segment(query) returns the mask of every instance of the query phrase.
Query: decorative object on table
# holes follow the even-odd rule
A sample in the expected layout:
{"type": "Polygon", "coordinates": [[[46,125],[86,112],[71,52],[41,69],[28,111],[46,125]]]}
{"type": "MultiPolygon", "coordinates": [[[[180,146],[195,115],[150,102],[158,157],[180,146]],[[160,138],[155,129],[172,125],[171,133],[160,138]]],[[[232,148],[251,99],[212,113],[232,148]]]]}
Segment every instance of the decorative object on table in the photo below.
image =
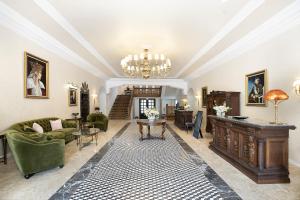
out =
{"type": "Polygon", "coordinates": [[[146,108],[144,111],[144,113],[149,120],[159,119],[157,118],[159,118],[159,113],[155,108],[151,108],[150,110],[150,108],[146,108]]]}
{"type": "Polygon", "coordinates": [[[294,81],[293,86],[296,94],[299,95],[300,95],[300,79],[298,79],[294,81]]]}
{"type": "Polygon", "coordinates": [[[206,87],[202,87],[202,107],[205,108],[207,107],[207,92],[208,88],[206,87]]]}
{"type": "Polygon", "coordinates": [[[140,139],[141,141],[145,139],[155,139],[159,138],[160,139],[165,140],[164,133],[165,133],[166,125],[166,120],[162,119],[151,120],[143,119],[139,119],[138,118],[137,123],[139,126],[139,131],[141,135],[140,139]],[[161,137],[155,137],[150,135],[150,127],[153,126],[161,126],[162,128],[161,137]],[[146,138],[143,137],[143,126],[147,126],[148,130],[148,133],[146,138]]]}
{"type": "Polygon", "coordinates": [[[72,113],[72,115],[74,118],[75,120],[79,114],[80,113],[72,113]]]}
{"type": "Polygon", "coordinates": [[[262,70],[257,72],[246,75],[245,81],[246,93],[246,105],[251,106],[263,106],[267,105],[265,103],[264,96],[267,89],[267,72],[266,70],[262,70]]]}
{"type": "Polygon", "coordinates": [[[122,59],[121,62],[122,69],[124,73],[125,74],[130,77],[147,79],[151,77],[166,77],[171,68],[171,62],[169,58],[168,58],[163,54],[158,54],[152,55],[149,51],[148,49],[144,49],[144,52],[139,55],[141,56],[135,55],[129,55],[122,59]]]}
{"type": "Polygon", "coordinates": [[[90,111],[90,107],[89,94],[89,90],[88,85],[85,81],[83,84],[82,82],[82,86],[80,92],[80,114],[83,122],[86,122],[87,118],[88,114],[89,116],[90,111]]]}
{"type": "Polygon", "coordinates": [[[27,52],[25,52],[24,57],[24,94],[25,98],[36,98],[40,99],[45,98],[49,98],[49,62],[45,60],[35,56],[27,52]]]}
{"type": "Polygon", "coordinates": [[[185,104],[184,106],[184,110],[190,110],[191,106],[189,104],[185,104]]]}
{"type": "Polygon", "coordinates": [[[267,92],[264,97],[265,100],[270,101],[274,103],[275,113],[275,121],[270,123],[278,124],[282,124],[278,122],[278,107],[281,102],[288,99],[289,97],[285,92],[279,89],[275,89],[267,92]]]}
{"type": "Polygon", "coordinates": [[[77,89],[69,88],[68,94],[69,93],[68,97],[69,101],[67,102],[69,102],[69,106],[77,106],[77,89]]]}
{"type": "Polygon", "coordinates": [[[226,105],[225,103],[224,105],[220,106],[215,106],[212,108],[216,111],[216,115],[220,117],[225,117],[225,113],[229,111],[231,108],[227,106],[226,105]]]}

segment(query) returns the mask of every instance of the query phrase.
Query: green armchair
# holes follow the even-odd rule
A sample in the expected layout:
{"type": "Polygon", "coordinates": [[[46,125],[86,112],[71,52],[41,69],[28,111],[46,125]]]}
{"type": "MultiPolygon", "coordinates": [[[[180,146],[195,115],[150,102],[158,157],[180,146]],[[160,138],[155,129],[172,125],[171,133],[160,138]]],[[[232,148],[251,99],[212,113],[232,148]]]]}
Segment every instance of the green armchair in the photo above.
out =
{"type": "Polygon", "coordinates": [[[108,125],[108,119],[104,114],[100,113],[93,113],[89,115],[88,114],[87,120],[90,124],[92,126],[96,128],[99,128],[100,130],[107,131],[108,125]]]}
{"type": "Polygon", "coordinates": [[[34,174],[48,169],[54,168],[59,166],[61,169],[64,165],[64,157],[65,141],[62,139],[54,139],[48,140],[46,135],[39,137],[35,135],[31,136],[28,134],[22,134],[15,130],[10,129],[5,132],[6,136],[12,153],[15,159],[18,168],[27,180],[29,178],[34,174]]]}

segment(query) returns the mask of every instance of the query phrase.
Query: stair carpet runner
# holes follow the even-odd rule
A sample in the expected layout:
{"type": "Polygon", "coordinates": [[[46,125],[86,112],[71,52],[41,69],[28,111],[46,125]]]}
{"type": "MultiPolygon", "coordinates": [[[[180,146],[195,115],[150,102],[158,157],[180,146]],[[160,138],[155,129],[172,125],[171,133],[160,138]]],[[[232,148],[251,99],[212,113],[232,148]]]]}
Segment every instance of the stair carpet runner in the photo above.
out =
{"type": "Polygon", "coordinates": [[[130,109],[129,109],[131,101],[131,95],[118,95],[116,98],[114,103],[112,107],[109,115],[109,119],[129,119],[130,117],[130,109]]]}

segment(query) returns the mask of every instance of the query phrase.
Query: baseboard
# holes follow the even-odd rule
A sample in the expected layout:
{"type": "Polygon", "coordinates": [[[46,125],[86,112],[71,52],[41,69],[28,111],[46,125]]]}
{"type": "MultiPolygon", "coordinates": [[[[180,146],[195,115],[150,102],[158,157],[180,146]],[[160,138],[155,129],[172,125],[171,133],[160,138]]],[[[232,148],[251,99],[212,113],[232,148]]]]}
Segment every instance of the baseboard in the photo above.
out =
{"type": "Polygon", "coordinates": [[[289,163],[290,163],[298,167],[300,167],[300,163],[295,161],[291,159],[289,159],[289,163]]]}

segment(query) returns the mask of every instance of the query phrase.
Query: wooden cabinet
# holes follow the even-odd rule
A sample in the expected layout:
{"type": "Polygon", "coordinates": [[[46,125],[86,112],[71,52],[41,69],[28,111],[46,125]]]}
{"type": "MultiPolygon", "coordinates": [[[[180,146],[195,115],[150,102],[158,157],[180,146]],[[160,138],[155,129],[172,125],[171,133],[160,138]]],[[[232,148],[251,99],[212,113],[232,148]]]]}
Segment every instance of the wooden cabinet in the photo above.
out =
{"type": "MultiPolygon", "coordinates": [[[[207,95],[207,116],[210,115],[215,115],[215,111],[213,109],[214,106],[219,106],[224,104],[225,101],[226,105],[233,109],[228,112],[225,114],[231,116],[240,115],[240,92],[236,92],[216,91],[212,91],[211,93],[207,95]]],[[[212,128],[211,124],[208,118],[207,117],[206,132],[211,132],[212,128]]]]}
{"type": "Polygon", "coordinates": [[[295,126],[283,125],[274,125],[257,120],[238,120],[210,115],[209,117],[212,125],[213,140],[210,144],[210,149],[217,153],[239,169],[257,183],[290,183],[288,167],[288,145],[289,129],[295,129],[295,126]]]}
{"type": "Polygon", "coordinates": [[[175,110],[175,124],[178,128],[183,129],[185,128],[185,123],[188,122],[192,122],[193,118],[193,111],[177,110],[175,110]]]}
{"type": "Polygon", "coordinates": [[[87,120],[87,116],[88,116],[90,112],[90,108],[89,93],[88,84],[84,82],[82,85],[80,93],[80,114],[83,122],[86,122],[87,120]]]}

